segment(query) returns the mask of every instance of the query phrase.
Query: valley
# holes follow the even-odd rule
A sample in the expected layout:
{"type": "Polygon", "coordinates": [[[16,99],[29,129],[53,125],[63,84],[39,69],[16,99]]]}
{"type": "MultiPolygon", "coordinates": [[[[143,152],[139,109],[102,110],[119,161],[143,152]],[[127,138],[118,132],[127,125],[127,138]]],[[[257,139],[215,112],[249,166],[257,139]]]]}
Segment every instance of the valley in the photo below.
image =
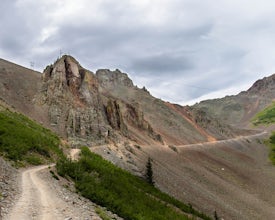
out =
{"type": "MultiPolygon", "coordinates": [[[[237,95],[214,100],[207,100],[193,106],[182,106],[162,101],[153,97],[146,89],[136,87],[126,73],[116,70],[101,69],[94,73],[82,67],[75,58],[65,55],[46,68],[42,74],[0,59],[0,107],[2,127],[0,126],[0,141],[1,157],[8,159],[15,166],[41,165],[20,170],[22,193],[9,215],[5,219],[18,219],[18,215],[27,220],[31,215],[35,219],[101,219],[96,211],[97,205],[87,202],[77,206],[78,198],[85,199],[71,192],[70,197],[75,195],[75,201],[65,199],[57,193],[63,191],[61,182],[66,180],[71,187],[74,181],[77,187],[87,184],[85,180],[102,181],[95,170],[91,172],[92,159],[81,155],[80,148],[87,146],[90,150],[116,165],[143,179],[146,173],[146,163],[151,157],[155,187],[188,205],[179,205],[186,208],[183,216],[170,212],[179,219],[188,219],[196,209],[213,218],[215,211],[221,219],[275,219],[275,198],[272,194],[275,190],[275,168],[269,158],[269,149],[265,143],[274,127],[271,123],[257,127],[252,124],[253,117],[271,104],[275,97],[275,74],[258,81],[248,90],[237,95]],[[65,154],[73,160],[67,163],[79,166],[82,173],[76,174],[77,170],[63,169],[59,167],[59,172],[65,179],[51,176],[47,165],[42,165],[64,160],[65,154]],[[18,146],[9,134],[16,133],[18,146]],[[86,204],[90,204],[88,209],[76,210],[86,204]],[[54,183],[56,187],[49,187],[54,183]],[[26,116],[35,121],[28,120],[26,116]]],[[[107,199],[106,204],[126,216],[130,215],[124,203],[119,207],[107,199]]],[[[118,174],[125,178],[125,183],[131,182],[139,192],[143,190],[135,186],[134,180],[126,174],[118,174]]],[[[107,167],[114,172],[118,170],[107,163],[107,167]]],[[[265,111],[270,116],[274,111],[269,109],[265,111]]],[[[85,197],[83,188],[78,188],[85,197]]],[[[179,203],[171,200],[173,205],[179,203]]],[[[101,195],[93,194],[101,199],[101,195]]]]}

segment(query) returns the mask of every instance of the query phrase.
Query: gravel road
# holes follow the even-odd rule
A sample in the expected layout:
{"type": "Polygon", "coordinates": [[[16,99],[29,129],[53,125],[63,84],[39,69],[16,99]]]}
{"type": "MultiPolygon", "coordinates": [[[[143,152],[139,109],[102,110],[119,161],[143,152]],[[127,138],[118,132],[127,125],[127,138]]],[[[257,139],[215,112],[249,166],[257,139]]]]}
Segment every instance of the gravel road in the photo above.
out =
{"type": "Polygon", "coordinates": [[[21,185],[22,193],[19,199],[15,204],[9,215],[3,218],[9,220],[28,220],[32,219],[53,220],[53,219],[57,220],[61,220],[86,219],[100,219],[95,212],[92,204],[88,205],[89,201],[85,201],[76,194],[60,186],[51,176],[48,169],[49,165],[42,165],[44,166],[33,167],[26,170],[21,173],[21,185]]]}

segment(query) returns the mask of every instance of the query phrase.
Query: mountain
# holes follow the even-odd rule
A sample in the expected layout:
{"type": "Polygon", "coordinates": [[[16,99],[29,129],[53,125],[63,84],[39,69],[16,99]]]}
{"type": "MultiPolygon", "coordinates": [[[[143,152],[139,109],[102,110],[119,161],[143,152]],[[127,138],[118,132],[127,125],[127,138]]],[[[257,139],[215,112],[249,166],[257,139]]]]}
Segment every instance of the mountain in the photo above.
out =
{"type": "Polygon", "coordinates": [[[225,98],[209,100],[203,101],[193,106],[196,109],[202,110],[224,122],[228,124],[234,125],[240,127],[245,127],[249,126],[251,120],[255,114],[263,109],[269,105],[275,98],[275,74],[264,78],[257,81],[246,91],[244,91],[234,96],[226,96],[225,98]]]}
{"type": "Polygon", "coordinates": [[[218,215],[225,219],[275,219],[274,211],[275,199],[271,195],[275,189],[274,184],[269,184],[275,181],[275,169],[267,159],[268,150],[263,144],[262,139],[266,137],[266,133],[261,132],[257,134],[243,129],[248,127],[251,117],[271,103],[274,98],[274,75],[258,81],[247,91],[243,92],[236,96],[228,96],[222,99],[208,100],[193,106],[181,106],[157,99],[150,95],[146,88],[138,88],[127,75],[119,70],[112,71],[107,69],[98,70],[94,73],[82,67],[76,59],[65,54],[41,73],[17,65],[4,60],[0,60],[0,98],[1,104],[26,115],[58,134],[62,139],[72,147],[88,146],[90,150],[99,154],[104,158],[138,176],[145,176],[147,159],[151,157],[154,181],[156,187],[180,200],[191,204],[196,208],[210,215],[217,211],[218,215]]]}
{"type": "Polygon", "coordinates": [[[68,140],[74,146],[97,144],[112,142],[116,143],[126,138],[138,144],[152,144],[156,143],[172,145],[202,142],[235,136],[234,131],[228,126],[222,124],[209,116],[204,120],[205,113],[201,111],[191,115],[188,108],[179,109],[179,107],[155,98],[144,88],[140,89],[134,85],[127,75],[119,70],[112,71],[105,69],[98,70],[94,73],[82,67],[77,60],[70,56],[64,55],[53,64],[46,67],[42,74],[26,68],[1,60],[0,65],[0,87],[1,91],[0,98],[4,101],[18,110],[46,126],[68,140]]]}

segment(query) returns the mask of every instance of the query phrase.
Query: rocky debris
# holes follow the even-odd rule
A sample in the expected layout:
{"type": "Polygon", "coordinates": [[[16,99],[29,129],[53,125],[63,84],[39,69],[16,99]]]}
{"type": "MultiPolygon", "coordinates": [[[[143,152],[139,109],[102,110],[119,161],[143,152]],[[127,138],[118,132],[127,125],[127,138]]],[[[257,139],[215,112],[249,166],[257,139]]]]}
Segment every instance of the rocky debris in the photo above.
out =
{"type": "Polygon", "coordinates": [[[207,131],[214,136],[220,139],[228,138],[231,137],[231,138],[235,136],[237,134],[236,130],[235,130],[228,125],[220,123],[217,119],[211,117],[211,116],[201,109],[193,109],[190,107],[184,107],[189,109],[190,115],[191,116],[193,121],[205,130],[207,131]]]}
{"type": "Polygon", "coordinates": [[[0,219],[8,214],[10,209],[11,209],[14,204],[15,199],[19,196],[20,192],[20,190],[17,183],[18,181],[18,171],[13,167],[6,161],[1,157],[0,158],[0,219]]]}

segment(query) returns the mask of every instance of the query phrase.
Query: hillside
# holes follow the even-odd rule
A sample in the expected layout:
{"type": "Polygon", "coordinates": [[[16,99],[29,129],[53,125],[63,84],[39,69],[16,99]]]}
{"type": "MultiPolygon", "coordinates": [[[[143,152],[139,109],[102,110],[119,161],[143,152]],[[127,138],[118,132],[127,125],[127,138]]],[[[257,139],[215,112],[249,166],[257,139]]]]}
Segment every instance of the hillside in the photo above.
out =
{"type": "Polygon", "coordinates": [[[249,126],[251,120],[255,114],[263,109],[269,105],[275,98],[275,74],[257,81],[246,91],[244,91],[234,96],[226,96],[225,98],[209,100],[203,101],[195,105],[194,108],[202,110],[224,122],[228,124],[234,125],[240,127],[244,127],[249,126]]]}
{"type": "MultiPolygon", "coordinates": [[[[16,112],[9,110],[8,106],[0,102],[0,166],[1,170],[0,177],[0,218],[3,219],[2,210],[6,219],[29,219],[29,216],[38,216],[49,219],[63,219],[68,215],[72,217],[77,218],[91,215],[95,216],[94,203],[90,210],[77,207],[77,211],[72,212],[72,208],[68,208],[67,201],[69,197],[73,199],[73,210],[80,202],[75,200],[75,196],[80,201],[80,197],[65,190],[66,197],[65,201],[62,195],[49,187],[55,181],[60,182],[60,184],[55,183],[57,188],[64,193],[60,185],[66,183],[67,189],[71,183],[67,180],[62,180],[49,165],[34,167],[18,171],[11,167],[2,157],[6,158],[13,164],[18,167],[53,163],[57,161],[57,169],[60,174],[68,179],[72,178],[81,194],[97,204],[108,208],[126,219],[191,219],[191,216],[198,216],[204,219],[210,219],[205,215],[197,211],[191,207],[161,192],[142,179],[134,176],[104,160],[98,156],[91,153],[88,148],[83,148],[82,152],[82,156],[79,162],[73,162],[66,158],[61,148],[61,142],[58,137],[51,132],[24,116],[16,112]],[[18,186],[19,182],[21,185],[22,194],[12,210],[10,205],[14,202],[14,198],[19,191],[18,186]],[[53,177],[49,184],[49,172],[53,177]],[[21,173],[21,181],[16,180],[21,173]],[[43,172],[43,178],[38,174],[43,172]],[[35,210],[30,209],[29,207],[35,207],[35,210]],[[92,171],[95,175],[89,175],[92,171]],[[131,200],[134,196],[136,200],[131,200]]],[[[101,217],[110,215],[102,211],[97,211],[101,217]]],[[[83,206],[89,205],[89,202],[85,202],[83,206]]],[[[101,210],[102,207],[97,206],[97,210],[101,210]]],[[[114,219],[121,219],[118,216],[114,219]]]]}
{"type": "Polygon", "coordinates": [[[29,119],[23,115],[12,111],[0,104],[0,155],[14,162],[16,166],[24,166],[29,164],[36,165],[53,162],[58,159],[62,158],[64,156],[62,150],[60,149],[61,143],[58,137],[54,133],[29,119]]]}
{"type": "MultiPolygon", "coordinates": [[[[155,98],[144,88],[137,88],[127,74],[117,70],[112,71],[105,69],[98,70],[94,73],[82,67],[76,59],[70,56],[65,55],[54,63],[46,67],[42,74],[4,60],[0,61],[0,102],[12,107],[12,111],[26,115],[53,131],[73,148],[78,148],[85,145],[91,150],[116,165],[131,172],[140,177],[144,177],[146,173],[146,163],[149,157],[152,159],[155,186],[159,189],[197,209],[212,216],[215,210],[218,215],[226,219],[273,219],[275,215],[273,208],[275,204],[274,198],[270,196],[275,190],[271,182],[275,181],[275,171],[268,158],[268,150],[261,140],[268,135],[258,130],[253,132],[242,129],[248,126],[253,116],[271,103],[274,98],[274,75],[258,81],[247,91],[235,96],[231,96],[216,100],[208,100],[194,106],[182,106],[166,102],[155,98]]],[[[97,171],[90,171],[94,164],[90,161],[94,154],[87,157],[77,156],[82,161],[69,163],[72,169],[65,174],[59,173],[78,184],[78,190],[85,191],[82,185],[90,186],[90,174],[97,176],[97,171]],[[83,173],[75,174],[80,168],[83,173]]],[[[94,180],[111,182],[107,177],[101,180],[99,177],[94,180]]],[[[92,192],[92,196],[102,196],[92,192]]],[[[107,168],[113,170],[108,163],[107,168]]],[[[107,197],[105,203],[109,202],[107,197]]]]}

